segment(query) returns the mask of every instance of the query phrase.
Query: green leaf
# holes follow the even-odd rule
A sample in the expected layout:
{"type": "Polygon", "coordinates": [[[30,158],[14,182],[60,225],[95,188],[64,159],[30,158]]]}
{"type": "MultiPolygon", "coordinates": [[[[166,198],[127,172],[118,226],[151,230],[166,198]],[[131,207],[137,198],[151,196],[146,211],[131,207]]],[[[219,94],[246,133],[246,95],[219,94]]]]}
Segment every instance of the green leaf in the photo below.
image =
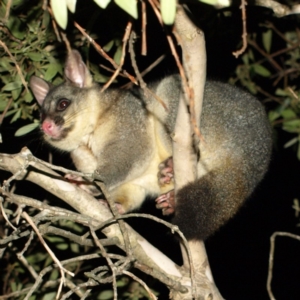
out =
{"type": "Polygon", "coordinates": [[[300,120],[293,120],[285,122],[284,123],[282,128],[284,128],[282,129],[288,132],[295,133],[300,133],[300,120]]]}
{"type": "Polygon", "coordinates": [[[66,0],[50,0],[51,5],[55,19],[61,28],[66,29],[67,25],[68,19],[67,7],[66,0]]]}
{"type": "Polygon", "coordinates": [[[66,240],[62,237],[56,236],[48,235],[44,237],[52,243],[61,243],[65,241],[66,240]]]}
{"type": "Polygon", "coordinates": [[[14,100],[18,99],[22,90],[22,88],[18,88],[11,91],[12,95],[12,96],[14,100]]]}
{"type": "MultiPolygon", "coordinates": [[[[101,83],[106,83],[110,78],[110,76],[105,76],[101,74],[94,74],[93,78],[96,82],[101,83]]],[[[113,82],[116,83],[118,82],[116,78],[113,82]]]]}
{"type": "Polygon", "coordinates": [[[6,107],[8,103],[8,101],[7,101],[9,97],[7,95],[3,94],[1,94],[0,99],[0,112],[4,111],[4,110],[6,107]]]}
{"type": "Polygon", "coordinates": [[[249,54],[247,53],[245,53],[242,57],[243,62],[245,65],[249,65],[249,54]]]}
{"type": "Polygon", "coordinates": [[[111,290],[104,290],[106,291],[102,291],[97,298],[99,300],[108,300],[113,299],[113,291],[111,290]]]}
{"type": "Polygon", "coordinates": [[[18,109],[11,109],[13,110],[9,110],[5,115],[5,117],[6,117],[10,116],[18,111],[18,109]]]}
{"type": "Polygon", "coordinates": [[[176,0],[161,0],[161,13],[163,21],[166,25],[171,25],[174,23],[176,12],[176,0]]]}
{"type": "Polygon", "coordinates": [[[59,269],[53,269],[50,275],[49,280],[54,280],[58,279],[58,278],[60,274],[58,270],[59,269]]]}
{"type": "Polygon", "coordinates": [[[36,123],[32,123],[24,126],[20,128],[15,132],[15,136],[22,136],[32,131],[38,127],[39,125],[39,123],[35,122],[36,123]]]}
{"type": "Polygon", "coordinates": [[[137,5],[137,1],[135,0],[115,0],[115,3],[121,8],[134,18],[137,19],[138,17],[137,5]]]}
{"type": "Polygon", "coordinates": [[[270,30],[267,30],[267,31],[263,33],[262,38],[263,45],[267,53],[270,53],[270,51],[272,43],[272,30],[268,29],[270,30]]]}
{"type": "Polygon", "coordinates": [[[14,282],[10,281],[10,285],[11,289],[13,292],[16,291],[17,291],[17,286],[16,282],[14,282]]]}
{"type": "Polygon", "coordinates": [[[288,96],[289,94],[286,90],[279,88],[277,88],[275,92],[276,95],[281,96],[288,96]]]}
{"type": "Polygon", "coordinates": [[[15,82],[11,82],[5,85],[4,86],[2,89],[2,91],[10,91],[20,88],[22,85],[23,84],[19,81],[13,81],[15,82]]]}
{"type": "Polygon", "coordinates": [[[280,114],[276,111],[270,111],[268,115],[269,121],[271,122],[275,121],[279,116],[280,118],[280,114]]]}
{"type": "Polygon", "coordinates": [[[292,139],[291,140],[284,144],[284,148],[287,148],[295,144],[299,141],[299,137],[296,137],[292,139]]]}
{"type": "MultiPolygon", "coordinates": [[[[199,0],[199,2],[205,3],[211,5],[215,5],[220,3],[222,1],[220,0],[199,0]]],[[[228,1],[224,1],[224,3],[228,4],[226,5],[229,6],[228,1]]]]}
{"type": "Polygon", "coordinates": [[[292,109],[288,108],[286,109],[282,111],[281,110],[281,114],[285,120],[288,120],[293,119],[297,117],[296,113],[295,113],[292,109]]]}
{"type": "Polygon", "coordinates": [[[59,71],[60,69],[60,65],[58,64],[50,64],[48,65],[47,66],[47,71],[45,72],[44,79],[47,81],[51,81],[59,71]]]}
{"type": "Polygon", "coordinates": [[[11,59],[7,57],[1,57],[0,61],[0,65],[6,70],[8,71],[12,69],[13,68],[14,68],[16,67],[11,64],[11,59]]]}
{"type": "Polygon", "coordinates": [[[77,0],[66,0],[66,4],[69,10],[73,13],[75,13],[76,4],[77,0]]]}
{"type": "Polygon", "coordinates": [[[122,46],[120,45],[117,49],[115,53],[113,58],[116,63],[119,64],[120,64],[120,62],[122,54],[122,46]]]}
{"type": "Polygon", "coordinates": [[[51,256],[49,255],[48,255],[44,262],[44,267],[43,265],[44,268],[48,266],[53,263],[53,260],[51,256]]]}
{"type": "Polygon", "coordinates": [[[34,253],[31,255],[30,255],[27,257],[26,258],[29,263],[35,264],[40,263],[40,262],[45,260],[45,258],[47,258],[49,256],[48,253],[47,253],[37,252],[39,253],[34,253]]]}
{"type": "Polygon", "coordinates": [[[70,247],[72,252],[75,253],[80,253],[80,249],[79,245],[75,243],[71,243],[70,247]]]}
{"type": "Polygon", "coordinates": [[[61,250],[65,250],[69,248],[69,245],[66,243],[59,243],[61,244],[57,244],[55,245],[57,249],[61,250]]]}
{"type": "Polygon", "coordinates": [[[128,285],[129,281],[129,278],[124,276],[125,277],[120,278],[117,282],[117,287],[123,287],[127,285],[128,285]]]}
{"type": "Polygon", "coordinates": [[[42,28],[47,28],[49,25],[51,21],[50,15],[48,11],[46,11],[48,10],[44,11],[43,15],[42,24],[42,28]]]}
{"type": "Polygon", "coordinates": [[[36,52],[28,52],[24,54],[31,59],[33,61],[40,62],[44,59],[44,55],[42,53],[36,52]]]}
{"type": "Polygon", "coordinates": [[[94,0],[95,3],[99,5],[97,6],[99,6],[103,9],[105,9],[107,6],[111,1],[112,0],[94,0]]]}
{"type": "Polygon", "coordinates": [[[43,300],[51,300],[55,299],[57,292],[56,294],[56,290],[55,292],[51,292],[44,295],[42,299],[43,300]]]}
{"type": "Polygon", "coordinates": [[[24,25],[19,18],[11,14],[8,20],[7,26],[12,34],[17,38],[21,40],[25,37],[26,32],[23,29],[23,25],[24,25]]]}
{"type": "Polygon", "coordinates": [[[251,93],[255,95],[256,93],[257,95],[257,89],[255,83],[253,82],[247,81],[249,82],[245,82],[245,85],[251,93]]]}
{"type": "Polygon", "coordinates": [[[269,77],[271,75],[270,71],[261,65],[257,64],[254,64],[253,66],[255,73],[256,73],[264,77],[269,77]]]}
{"type": "Polygon", "coordinates": [[[28,92],[27,93],[26,92],[24,96],[24,100],[27,104],[28,103],[32,102],[33,98],[33,97],[32,93],[28,92]]]}
{"type": "Polygon", "coordinates": [[[255,57],[253,52],[252,49],[249,49],[248,53],[249,57],[249,59],[252,59],[250,60],[255,61],[255,57]]]}
{"type": "Polygon", "coordinates": [[[113,46],[115,42],[115,40],[112,40],[106,44],[103,48],[104,51],[106,52],[110,51],[113,46]]]}

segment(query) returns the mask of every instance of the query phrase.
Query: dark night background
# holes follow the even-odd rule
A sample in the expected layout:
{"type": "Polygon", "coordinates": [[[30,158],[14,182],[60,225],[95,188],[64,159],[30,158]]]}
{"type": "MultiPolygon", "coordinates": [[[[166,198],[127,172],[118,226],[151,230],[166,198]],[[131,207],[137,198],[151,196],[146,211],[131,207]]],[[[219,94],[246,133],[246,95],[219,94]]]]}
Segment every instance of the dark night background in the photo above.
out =
{"type": "MultiPolygon", "coordinates": [[[[299,219],[295,217],[295,212],[292,207],[294,198],[300,198],[300,178],[299,174],[300,164],[293,149],[283,149],[283,144],[292,137],[279,129],[274,134],[274,148],[270,168],[268,173],[253,195],[233,220],[232,220],[207,241],[206,246],[213,274],[217,285],[223,297],[230,300],[238,300],[269,299],[266,288],[269,258],[270,236],[276,231],[284,231],[299,234],[300,230],[297,226],[299,219]]],[[[221,80],[227,80],[233,73],[239,61],[232,56],[231,52],[239,48],[238,44],[241,38],[241,28],[240,11],[238,7],[233,11],[233,18],[217,18],[214,10],[209,10],[204,17],[200,7],[195,14],[195,18],[201,22],[206,34],[208,62],[208,77],[221,80]]],[[[299,299],[300,259],[300,242],[286,237],[278,237],[276,241],[274,271],[272,285],[273,293],[278,300],[299,299]]],[[[14,131],[24,123],[10,124],[7,119],[2,126],[3,143],[0,147],[0,152],[15,153],[20,151],[21,147],[26,146],[37,156],[46,160],[48,148],[39,141],[39,134],[36,132],[20,138],[13,138],[14,131]]],[[[135,220],[131,222],[147,238],[177,260],[178,250],[176,244],[171,235],[162,231],[160,227],[147,223],[143,225],[135,220]]],[[[259,23],[267,19],[276,23],[283,31],[285,26],[293,28],[299,25],[299,18],[295,17],[284,18],[279,20],[272,17],[271,11],[265,9],[249,7],[248,12],[248,32],[260,30],[259,23]]],[[[156,30],[162,31],[157,24],[149,35],[148,46],[151,57],[146,59],[140,58],[140,69],[156,59],[166,45],[161,36],[157,37],[156,30]]],[[[146,79],[150,80],[154,78],[161,77],[174,70],[175,66],[173,59],[170,54],[146,79]]],[[[103,45],[113,36],[114,28],[110,26],[104,26],[102,34],[99,43],[103,45]]],[[[63,155],[55,153],[54,164],[63,164],[67,167],[71,167],[71,162],[63,155]]],[[[167,299],[166,290],[159,299],[167,299]]],[[[121,17],[117,27],[123,28],[121,17]]],[[[151,31],[151,21],[148,21],[148,27],[151,31]]],[[[1,174],[1,179],[8,178],[1,174]]],[[[77,16],[79,21],[84,17],[77,16]]],[[[114,18],[119,20],[118,14],[114,18]]],[[[152,204],[147,203],[147,207],[152,204]]]]}

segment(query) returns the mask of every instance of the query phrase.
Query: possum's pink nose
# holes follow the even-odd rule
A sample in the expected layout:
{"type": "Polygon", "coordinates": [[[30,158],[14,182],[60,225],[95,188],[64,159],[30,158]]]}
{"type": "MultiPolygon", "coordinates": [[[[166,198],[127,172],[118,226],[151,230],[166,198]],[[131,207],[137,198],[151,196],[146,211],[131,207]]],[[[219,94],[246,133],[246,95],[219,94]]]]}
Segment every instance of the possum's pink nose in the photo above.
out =
{"type": "Polygon", "coordinates": [[[45,119],[43,123],[42,122],[42,127],[41,127],[44,133],[49,136],[53,138],[57,138],[59,137],[61,132],[59,128],[60,127],[56,125],[53,120],[45,119]]]}

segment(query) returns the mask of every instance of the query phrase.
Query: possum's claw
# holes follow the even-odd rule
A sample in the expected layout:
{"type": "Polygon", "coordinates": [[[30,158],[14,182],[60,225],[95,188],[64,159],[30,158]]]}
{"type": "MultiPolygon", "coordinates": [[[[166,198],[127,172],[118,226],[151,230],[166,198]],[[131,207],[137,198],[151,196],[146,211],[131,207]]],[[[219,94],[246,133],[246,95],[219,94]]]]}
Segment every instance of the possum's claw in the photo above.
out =
{"type": "Polygon", "coordinates": [[[173,161],[172,157],[170,157],[167,159],[159,164],[158,180],[160,186],[162,186],[171,183],[171,182],[173,179],[173,161]]]}
{"type": "Polygon", "coordinates": [[[175,197],[174,190],[172,190],[168,192],[159,196],[155,201],[156,201],[156,208],[161,209],[164,216],[165,215],[169,215],[174,213],[175,211],[175,197]]]}

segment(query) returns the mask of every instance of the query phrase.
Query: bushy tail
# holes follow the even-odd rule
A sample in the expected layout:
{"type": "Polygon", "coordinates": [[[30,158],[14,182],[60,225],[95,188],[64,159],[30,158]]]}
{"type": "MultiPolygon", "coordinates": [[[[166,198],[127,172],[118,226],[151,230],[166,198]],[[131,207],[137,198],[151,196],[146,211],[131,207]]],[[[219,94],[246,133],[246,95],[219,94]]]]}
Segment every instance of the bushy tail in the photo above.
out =
{"type": "Polygon", "coordinates": [[[179,226],[180,229],[188,240],[195,239],[205,239],[213,233],[222,225],[228,221],[237,211],[247,197],[252,191],[247,183],[247,178],[239,171],[232,167],[217,169],[208,173],[194,182],[187,185],[177,192],[176,199],[176,208],[173,223],[179,226]]]}

